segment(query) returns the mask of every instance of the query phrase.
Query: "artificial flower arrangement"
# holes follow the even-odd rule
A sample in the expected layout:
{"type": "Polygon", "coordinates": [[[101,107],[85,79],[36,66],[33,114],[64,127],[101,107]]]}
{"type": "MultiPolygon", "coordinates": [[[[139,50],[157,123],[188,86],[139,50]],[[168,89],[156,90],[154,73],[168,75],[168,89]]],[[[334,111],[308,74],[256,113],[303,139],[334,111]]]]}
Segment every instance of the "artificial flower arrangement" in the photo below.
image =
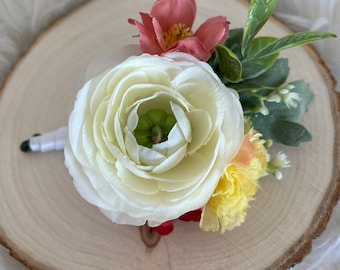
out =
{"type": "Polygon", "coordinates": [[[129,18],[128,23],[136,26],[140,34],[140,47],[144,54],[131,57],[100,75],[88,81],[78,93],[67,127],[54,132],[34,137],[24,142],[20,148],[24,151],[43,150],[53,144],[55,149],[64,149],[66,165],[78,191],[85,200],[96,206],[115,223],[141,226],[146,233],[164,235],[171,233],[174,220],[197,221],[203,231],[221,231],[232,230],[244,222],[247,210],[259,187],[259,178],[270,174],[281,180],[280,168],[289,167],[289,162],[283,152],[271,156],[267,150],[273,142],[294,146],[311,139],[310,132],[298,123],[314,96],[304,81],[285,82],[289,74],[288,59],[279,59],[279,53],[285,49],[336,36],[325,32],[301,32],[279,38],[255,36],[271,15],[278,0],[251,0],[245,28],[229,30],[229,23],[225,17],[220,16],[208,19],[194,32],[192,28],[196,13],[196,0],[157,0],[149,13],[140,13],[142,22],[129,18]]]}

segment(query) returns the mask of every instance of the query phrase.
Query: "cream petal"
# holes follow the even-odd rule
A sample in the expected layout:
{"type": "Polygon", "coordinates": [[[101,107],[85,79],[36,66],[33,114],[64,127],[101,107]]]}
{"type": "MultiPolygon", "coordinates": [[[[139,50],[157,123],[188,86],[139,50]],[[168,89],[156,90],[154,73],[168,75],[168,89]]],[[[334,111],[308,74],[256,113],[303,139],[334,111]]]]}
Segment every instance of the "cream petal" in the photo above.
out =
{"type": "Polygon", "coordinates": [[[160,183],[167,183],[171,184],[174,183],[195,182],[202,178],[206,173],[206,167],[204,163],[204,159],[201,153],[194,153],[193,155],[187,156],[177,165],[175,170],[167,171],[157,175],[153,175],[156,180],[160,183]]]}
{"type": "Polygon", "coordinates": [[[223,164],[222,168],[219,172],[219,176],[223,175],[223,170],[227,163],[227,155],[222,147],[225,147],[225,143],[223,141],[223,135],[221,135],[217,132],[215,132],[208,143],[202,147],[195,153],[187,156],[177,165],[175,170],[168,171],[158,175],[157,181],[164,183],[163,188],[167,189],[171,189],[171,184],[176,183],[184,182],[189,183],[194,183],[191,185],[200,185],[209,174],[215,163],[223,164]],[[168,184],[170,188],[164,188],[168,184]]]}
{"type": "Polygon", "coordinates": [[[127,121],[127,125],[126,126],[129,131],[132,132],[136,129],[139,119],[138,112],[137,114],[138,108],[138,106],[135,106],[130,110],[127,121]]]}
{"type": "MultiPolygon", "coordinates": [[[[204,87],[212,87],[213,91],[212,92],[206,91],[202,87],[198,87],[196,93],[194,93],[192,86],[184,84],[180,86],[179,92],[185,97],[190,100],[191,104],[197,108],[200,108],[209,113],[213,124],[212,128],[220,127],[227,141],[231,141],[229,149],[232,150],[230,155],[234,156],[237,152],[241,144],[243,137],[243,112],[237,94],[234,90],[227,88],[223,85],[216,87],[213,85],[204,87]],[[211,102],[206,102],[207,99],[211,102]]],[[[201,84],[211,83],[208,79],[201,84]]]]}
{"type": "Polygon", "coordinates": [[[125,145],[127,153],[131,159],[131,160],[137,164],[140,164],[139,155],[139,146],[133,134],[126,128],[125,131],[125,145]]]}
{"type": "Polygon", "coordinates": [[[139,90],[136,92],[142,92],[145,94],[144,88],[145,88],[152,91],[146,91],[150,94],[149,95],[141,96],[137,99],[131,104],[127,107],[121,106],[120,112],[120,121],[124,123],[124,122],[129,120],[127,119],[125,120],[126,116],[127,118],[129,117],[129,113],[133,111],[133,110],[137,110],[137,115],[140,115],[145,113],[154,108],[162,108],[167,106],[168,102],[168,100],[164,101],[164,99],[162,100],[158,99],[159,92],[162,90],[163,91],[168,91],[168,89],[164,88],[161,87],[163,86],[158,87],[145,85],[137,85],[139,86],[134,86],[135,90],[139,90]],[[123,108],[125,110],[122,112],[123,108]]]}
{"type": "Polygon", "coordinates": [[[114,190],[108,182],[104,180],[103,175],[102,173],[99,173],[95,170],[91,168],[85,167],[84,166],[83,170],[89,180],[91,185],[97,193],[100,198],[107,204],[110,206],[110,210],[116,210],[115,204],[116,206],[119,201],[119,198],[116,194],[114,190]]]}
{"type": "Polygon", "coordinates": [[[125,213],[120,211],[109,211],[104,209],[100,209],[103,214],[110,220],[119,224],[124,224],[136,226],[140,226],[144,225],[146,221],[145,217],[141,218],[132,217],[125,213]]]}
{"type": "Polygon", "coordinates": [[[154,144],[152,148],[153,149],[161,153],[166,156],[170,156],[171,155],[177,151],[184,145],[187,143],[180,128],[178,124],[176,123],[171,130],[168,135],[168,140],[158,144],[154,144]]]}
{"type": "Polygon", "coordinates": [[[186,145],[184,145],[177,151],[170,156],[168,157],[152,170],[153,173],[158,174],[168,171],[175,167],[177,164],[181,162],[181,161],[184,157],[186,153],[186,145]]]}
{"type": "MultiPolygon", "coordinates": [[[[136,166],[139,170],[147,172],[151,172],[154,168],[156,166],[150,166],[152,165],[148,166],[144,165],[139,165],[139,164],[136,166]]],[[[152,176],[151,178],[153,178],[152,176]]]]}
{"type": "MultiPolygon", "coordinates": [[[[134,216],[138,215],[138,211],[150,211],[160,203],[161,197],[159,193],[152,194],[144,194],[133,190],[123,183],[123,177],[126,176],[127,169],[124,164],[118,162],[113,166],[102,159],[99,156],[97,161],[99,170],[101,171],[101,182],[104,182],[108,184],[114,193],[111,192],[111,197],[109,193],[104,193],[109,189],[103,189],[103,198],[108,202],[112,201],[112,205],[116,205],[116,210],[123,210],[128,213],[134,216]]],[[[103,184],[104,187],[107,188],[107,186],[103,184]]],[[[139,179],[142,180],[148,180],[146,179],[139,179]]]]}
{"type": "Polygon", "coordinates": [[[93,127],[93,122],[92,118],[87,118],[82,127],[81,133],[79,139],[80,148],[82,148],[84,154],[82,160],[79,159],[84,166],[91,166],[91,164],[94,164],[95,158],[97,151],[96,145],[94,144],[93,127]]]}
{"type": "MultiPolygon", "coordinates": [[[[193,181],[173,182],[160,182],[159,180],[158,185],[160,189],[160,190],[164,191],[168,193],[176,192],[182,190],[186,190],[194,185],[196,183],[193,181]]],[[[184,192],[187,193],[187,191],[184,192]]]]}
{"type": "MultiPolygon", "coordinates": [[[[228,108],[226,104],[231,96],[232,90],[227,88],[222,84],[220,80],[216,80],[215,74],[208,73],[203,69],[197,66],[195,66],[186,70],[177,76],[173,83],[177,90],[185,97],[189,100],[194,107],[202,109],[210,114],[213,126],[221,126],[224,115],[225,117],[224,111],[227,110],[232,113],[229,115],[233,116],[234,113],[233,110],[228,108]],[[210,91],[205,90],[209,89],[210,91]]],[[[239,101],[232,98],[232,101],[239,103],[239,101]]]]}
{"type": "Polygon", "coordinates": [[[166,86],[171,86],[171,78],[168,72],[159,68],[149,66],[145,66],[140,68],[140,71],[144,72],[148,78],[148,83],[150,84],[166,86]]]}
{"type": "Polygon", "coordinates": [[[135,175],[125,168],[121,163],[117,163],[116,165],[118,170],[119,177],[120,177],[123,184],[133,191],[148,195],[152,194],[156,194],[161,190],[159,189],[157,181],[150,179],[141,178],[135,175]]]}
{"type": "Polygon", "coordinates": [[[241,105],[238,101],[236,93],[230,91],[229,94],[228,101],[223,103],[224,107],[223,108],[224,117],[222,122],[221,129],[226,139],[227,143],[227,150],[231,157],[232,158],[237,154],[239,150],[243,140],[244,128],[244,118],[243,111],[241,105]],[[233,111],[233,114],[230,114],[230,111],[233,111]]]}
{"type": "MultiPolygon", "coordinates": [[[[110,106],[114,109],[112,110],[117,111],[121,104],[123,97],[126,93],[127,89],[135,85],[146,84],[148,84],[148,75],[138,69],[134,69],[132,70],[130,69],[128,74],[125,74],[125,76],[120,77],[119,80],[111,80],[108,84],[108,89],[112,89],[112,92],[110,106]]],[[[122,71],[117,72],[118,73],[122,71]]]]}
{"type": "Polygon", "coordinates": [[[89,117],[90,114],[87,106],[89,95],[88,95],[91,91],[93,87],[90,81],[84,85],[82,89],[78,92],[74,108],[70,115],[69,119],[68,128],[68,138],[74,154],[78,159],[82,159],[83,154],[84,155],[82,147],[79,147],[79,134],[81,134],[81,129],[86,117],[89,117]]]}
{"type": "Polygon", "coordinates": [[[78,192],[85,200],[94,205],[101,208],[106,209],[111,209],[111,207],[104,201],[100,198],[97,192],[90,183],[89,179],[85,173],[84,173],[82,165],[79,163],[73,154],[70,146],[69,141],[67,141],[64,149],[65,155],[65,164],[68,169],[70,174],[73,178],[73,183],[78,192]]]}
{"type": "Polygon", "coordinates": [[[216,97],[213,92],[205,90],[210,86],[207,86],[205,82],[203,82],[200,84],[196,82],[191,82],[189,83],[185,83],[181,85],[176,88],[181,94],[185,99],[189,100],[193,108],[197,109],[201,109],[209,114],[211,119],[211,122],[214,123],[216,122],[217,109],[216,106],[216,97]]]}
{"type": "MultiPolygon", "coordinates": [[[[115,137],[119,136],[119,132],[117,132],[120,127],[121,123],[121,119],[116,117],[119,116],[120,118],[119,111],[121,107],[122,97],[126,94],[126,90],[133,85],[137,83],[147,83],[147,77],[144,72],[140,72],[135,70],[131,71],[127,75],[125,74],[126,70],[125,69],[122,71],[118,69],[117,73],[121,72],[127,76],[123,77],[118,80],[119,76],[117,75],[108,82],[107,89],[113,91],[112,95],[108,96],[109,99],[106,116],[104,122],[104,128],[107,135],[111,141],[115,140],[115,137]],[[114,129],[112,127],[112,123],[116,123],[114,129]]],[[[120,147],[125,148],[120,143],[120,147]]],[[[105,80],[106,76],[102,79],[105,80]]],[[[125,121],[124,126],[126,123],[126,119],[125,121]]],[[[121,140],[118,142],[122,142],[121,140]]]]}
{"type": "MultiPolygon", "coordinates": [[[[107,105],[104,101],[102,104],[100,104],[97,110],[93,120],[93,137],[96,147],[101,154],[105,159],[109,161],[114,162],[115,158],[114,157],[107,148],[107,143],[104,141],[108,139],[107,138],[104,132],[102,124],[102,119],[105,117],[107,105]]],[[[112,144],[112,141],[110,141],[110,144],[112,144]]]]}
{"type": "Polygon", "coordinates": [[[128,158],[128,157],[121,152],[117,147],[113,145],[107,144],[107,146],[111,153],[116,157],[117,161],[121,162],[126,168],[139,177],[144,178],[150,179],[152,178],[148,172],[143,169],[143,167],[139,166],[128,158]]]}
{"type": "Polygon", "coordinates": [[[139,106],[138,110],[138,114],[140,115],[148,112],[150,109],[159,108],[167,112],[168,113],[172,113],[170,102],[173,102],[179,104],[189,111],[189,105],[182,96],[175,92],[170,88],[155,85],[151,86],[147,85],[139,85],[133,87],[139,90],[136,92],[145,92],[143,87],[150,88],[154,88],[155,91],[151,94],[144,97],[141,97],[138,99],[128,107],[127,107],[126,111],[129,111],[136,106],[139,106]]]}
{"type": "Polygon", "coordinates": [[[132,69],[139,69],[143,68],[144,69],[147,67],[155,67],[158,69],[163,70],[167,73],[169,74],[170,78],[172,78],[182,71],[182,67],[180,66],[176,63],[172,61],[164,61],[164,59],[157,56],[152,55],[148,54],[144,54],[140,57],[131,57],[121,64],[121,66],[129,66],[134,68],[132,69]]]}
{"type": "MultiPolygon", "coordinates": [[[[224,139],[218,138],[217,148],[214,152],[213,155],[215,162],[211,163],[205,174],[203,178],[201,178],[202,183],[197,183],[196,186],[185,189],[178,192],[168,193],[164,193],[164,199],[170,204],[168,204],[172,211],[174,215],[176,210],[173,205],[185,212],[199,208],[206,204],[214,190],[225,167],[225,163],[220,161],[225,160],[225,155],[224,151],[222,151],[225,147],[225,143],[224,139]]],[[[178,214],[180,211],[178,209],[178,214]]]]}
{"type": "Polygon", "coordinates": [[[104,75],[100,75],[90,81],[96,86],[93,92],[94,93],[90,95],[91,99],[89,104],[91,113],[94,114],[100,103],[102,103],[103,99],[108,96],[107,91],[107,85],[111,78],[110,76],[115,73],[116,69],[112,69],[105,74],[104,75]]]}
{"type": "Polygon", "coordinates": [[[153,144],[152,149],[153,150],[158,152],[165,156],[168,156],[168,141],[165,141],[157,144],[153,144]]]}
{"type": "Polygon", "coordinates": [[[133,217],[138,218],[145,217],[146,212],[152,214],[154,209],[159,205],[159,196],[155,194],[142,195],[141,193],[132,191],[120,181],[118,170],[99,156],[98,155],[97,164],[98,162],[98,167],[102,173],[100,174],[93,170],[88,168],[83,168],[88,178],[92,180],[91,185],[95,187],[96,191],[99,195],[100,199],[103,201],[104,205],[103,209],[113,213],[116,212],[122,212],[129,213],[133,217]]]}
{"type": "Polygon", "coordinates": [[[121,64],[117,66],[107,74],[105,76],[102,81],[105,81],[106,85],[106,89],[107,93],[111,93],[121,100],[121,98],[124,93],[125,89],[129,88],[132,85],[139,82],[142,83],[142,82],[147,83],[148,79],[146,73],[140,71],[140,68],[121,64]]]}
{"type": "Polygon", "coordinates": [[[177,88],[182,85],[188,83],[196,83],[199,88],[202,88],[202,86],[208,86],[209,91],[213,91],[219,88],[220,88],[221,83],[222,84],[220,80],[216,80],[216,77],[211,74],[212,73],[207,73],[206,70],[202,69],[201,66],[194,65],[192,66],[187,68],[180,73],[173,79],[172,84],[174,88],[177,88]]]}
{"type": "MultiPolygon", "coordinates": [[[[91,153],[90,153],[93,147],[85,148],[83,147],[84,143],[85,142],[83,141],[88,139],[84,137],[88,136],[86,135],[88,134],[84,134],[84,126],[86,122],[85,120],[85,123],[81,126],[80,133],[78,136],[78,140],[76,145],[73,145],[73,148],[76,153],[75,155],[78,161],[84,166],[91,166],[91,164],[93,160],[91,157],[91,153]]],[[[94,146],[93,141],[90,141],[91,146],[94,146]]],[[[73,137],[73,135],[69,135],[69,139],[71,137],[73,137]]]]}
{"type": "Polygon", "coordinates": [[[184,136],[186,141],[189,142],[191,141],[191,136],[192,138],[191,132],[191,128],[190,123],[185,113],[181,107],[176,104],[172,102],[170,102],[172,111],[181,130],[184,136]]]}
{"type": "Polygon", "coordinates": [[[150,166],[156,166],[160,164],[166,160],[167,158],[167,157],[159,152],[155,151],[154,150],[140,145],[139,148],[139,158],[141,162],[145,165],[150,166]]]}
{"type": "Polygon", "coordinates": [[[193,153],[203,145],[207,143],[208,140],[212,130],[212,124],[211,119],[208,113],[207,112],[200,109],[196,110],[195,110],[188,112],[186,114],[191,124],[192,130],[192,141],[188,145],[188,149],[187,153],[189,154],[193,153]]]}
{"type": "MultiPolygon", "coordinates": [[[[108,139],[111,139],[111,142],[113,138],[117,141],[117,146],[119,146],[119,147],[124,154],[126,154],[126,150],[124,140],[122,128],[121,123],[120,123],[118,114],[116,114],[114,118],[114,127],[113,125],[114,135],[116,135],[112,138],[112,136],[108,136],[108,139]]],[[[107,133],[108,128],[105,129],[106,133],[107,133]]]]}
{"type": "Polygon", "coordinates": [[[156,227],[160,226],[163,222],[173,219],[175,218],[170,218],[166,220],[160,222],[159,219],[160,218],[156,218],[159,220],[156,221],[152,220],[150,216],[147,221],[148,221],[148,225],[151,227],[156,227]]]}
{"type": "Polygon", "coordinates": [[[161,91],[165,90],[164,86],[160,87],[156,85],[143,83],[143,84],[139,83],[141,84],[136,84],[126,89],[124,96],[123,96],[121,101],[119,104],[118,113],[119,111],[120,120],[123,124],[127,121],[126,118],[130,110],[138,104],[145,102],[147,100],[153,99],[155,95],[161,91]]]}

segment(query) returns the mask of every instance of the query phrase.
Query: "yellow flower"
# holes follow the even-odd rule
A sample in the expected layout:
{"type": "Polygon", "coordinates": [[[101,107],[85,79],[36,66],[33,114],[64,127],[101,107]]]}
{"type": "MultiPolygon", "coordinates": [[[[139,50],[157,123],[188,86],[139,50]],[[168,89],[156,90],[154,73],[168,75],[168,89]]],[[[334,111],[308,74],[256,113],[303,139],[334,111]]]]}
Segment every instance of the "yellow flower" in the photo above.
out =
{"type": "Polygon", "coordinates": [[[265,174],[267,162],[267,153],[266,149],[263,145],[264,141],[260,139],[260,134],[252,129],[245,137],[239,153],[229,165],[225,168],[224,173],[208,203],[204,206],[200,223],[201,229],[205,231],[221,231],[222,234],[227,230],[231,230],[240,225],[244,222],[247,208],[249,207],[249,202],[254,199],[254,196],[259,187],[258,179],[265,174]]]}

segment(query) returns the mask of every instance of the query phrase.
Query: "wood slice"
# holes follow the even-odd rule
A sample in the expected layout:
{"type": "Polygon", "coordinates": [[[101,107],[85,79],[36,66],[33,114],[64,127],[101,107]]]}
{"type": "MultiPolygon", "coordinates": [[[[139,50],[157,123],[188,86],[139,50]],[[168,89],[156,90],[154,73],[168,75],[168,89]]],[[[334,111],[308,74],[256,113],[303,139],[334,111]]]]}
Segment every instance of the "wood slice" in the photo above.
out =
{"type": "MultiPolygon", "coordinates": [[[[284,170],[284,180],[279,181],[269,177],[261,179],[261,189],[252,203],[245,224],[225,234],[201,232],[197,223],[176,222],[174,232],[162,238],[157,246],[151,250],[144,247],[137,227],[114,224],[101,214],[99,210],[83,200],[76,191],[64,165],[63,152],[25,154],[19,151],[19,144],[34,133],[50,131],[66,124],[78,89],[84,81],[84,75],[89,65],[94,59],[132,43],[137,44],[139,39],[131,36],[138,34],[135,28],[127,23],[128,18],[139,18],[138,11],[150,11],[153,0],[127,0],[121,1],[101,0],[88,3],[61,20],[41,36],[16,66],[1,92],[0,103],[0,234],[1,242],[10,248],[13,255],[31,268],[40,270],[131,269],[283,269],[302,259],[310,247],[311,239],[322,231],[339,196],[338,171],[339,135],[338,113],[331,79],[317,55],[308,47],[293,49],[281,55],[289,58],[291,70],[290,80],[305,79],[315,94],[315,99],[302,122],[312,133],[314,141],[305,143],[298,148],[291,148],[277,145],[273,151],[283,150],[292,162],[292,168],[284,170]]],[[[232,28],[244,27],[248,9],[247,2],[235,0],[199,0],[196,27],[210,16],[227,15],[232,28]]],[[[277,20],[271,19],[260,34],[280,36],[286,35],[290,31],[277,20]]]]}

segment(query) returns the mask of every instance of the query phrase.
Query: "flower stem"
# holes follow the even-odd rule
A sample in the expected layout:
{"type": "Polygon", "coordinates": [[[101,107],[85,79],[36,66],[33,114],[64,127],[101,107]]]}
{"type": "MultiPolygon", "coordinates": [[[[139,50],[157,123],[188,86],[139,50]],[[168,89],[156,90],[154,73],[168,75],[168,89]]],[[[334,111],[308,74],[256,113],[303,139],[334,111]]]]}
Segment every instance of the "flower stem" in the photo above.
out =
{"type": "Polygon", "coordinates": [[[159,234],[150,227],[149,227],[147,223],[146,223],[138,228],[140,228],[140,234],[143,241],[147,248],[154,248],[158,243],[161,237],[160,234],[159,234]]]}

